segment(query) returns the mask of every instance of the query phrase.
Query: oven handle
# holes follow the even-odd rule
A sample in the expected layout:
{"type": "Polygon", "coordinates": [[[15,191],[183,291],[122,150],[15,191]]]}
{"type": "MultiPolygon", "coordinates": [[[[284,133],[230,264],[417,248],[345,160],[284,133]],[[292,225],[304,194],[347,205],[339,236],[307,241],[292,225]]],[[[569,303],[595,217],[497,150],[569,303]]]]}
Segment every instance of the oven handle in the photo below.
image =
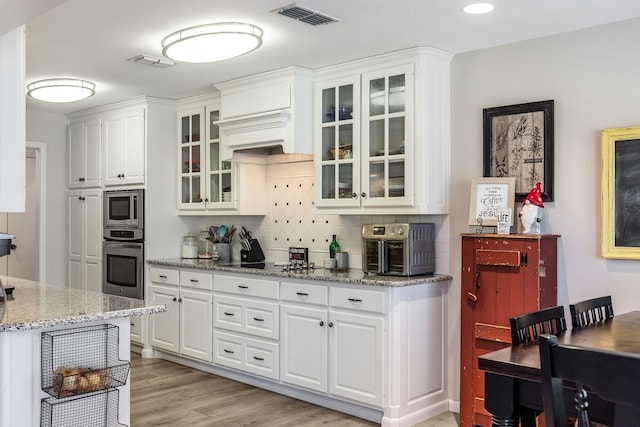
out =
{"type": "Polygon", "coordinates": [[[380,274],[383,274],[387,272],[386,263],[386,256],[385,252],[386,246],[386,241],[382,240],[378,240],[378,269],[380,274]]]}

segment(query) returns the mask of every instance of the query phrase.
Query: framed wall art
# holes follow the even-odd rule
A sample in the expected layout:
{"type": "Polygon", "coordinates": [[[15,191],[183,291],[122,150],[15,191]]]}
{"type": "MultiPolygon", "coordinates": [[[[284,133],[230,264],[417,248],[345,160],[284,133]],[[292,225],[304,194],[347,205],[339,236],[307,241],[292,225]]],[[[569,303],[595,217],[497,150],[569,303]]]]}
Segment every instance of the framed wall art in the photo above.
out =
{"type": "MultiPolygon", "coordinates": [[[[497,226],[498,210],[502,208],[510,208],[514,213],[515,178],[503,177],[505,178],[481,178],[472,180],[470,199],[469,220],[468,225],[497,226]]],[[[511,218],[511,227],[514,223],[514,216],[512,213],[511,218]]]]}
{"type": "Polygon", "coordinates": [[[553,117],[554,109],[554,100],[544,101],[483,109],[483,176],[488,177],[515,177],[515,195],[516,201],[523,201],[528,193],[537,182],[541,183],[543,201],[553,201],[554,125],[553,117]]]}
{"type": "Polygon", "coordinates": [[[602,227],[601,240],[602,256],[606,258],[631,259],[640,259],[640,126],[623,128],[608,129],[601,131],[601,150],[602,166],[601,185],[602,201],[601,205],[602,227]]]}

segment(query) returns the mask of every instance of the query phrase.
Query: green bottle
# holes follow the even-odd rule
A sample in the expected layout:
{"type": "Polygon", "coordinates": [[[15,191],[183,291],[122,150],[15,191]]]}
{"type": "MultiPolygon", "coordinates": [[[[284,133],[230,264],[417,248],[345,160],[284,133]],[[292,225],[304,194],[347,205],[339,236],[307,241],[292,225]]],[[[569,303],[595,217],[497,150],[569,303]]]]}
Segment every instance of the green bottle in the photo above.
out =
{"type": "Polygon", "coordinates": [[[340,252],[340,246],[337,241],[336,239],[336,235],[333,235],[333,238],[329,246],[329,250],[330,258],[335,258],[336,254],[336,252],[340,252]]]}

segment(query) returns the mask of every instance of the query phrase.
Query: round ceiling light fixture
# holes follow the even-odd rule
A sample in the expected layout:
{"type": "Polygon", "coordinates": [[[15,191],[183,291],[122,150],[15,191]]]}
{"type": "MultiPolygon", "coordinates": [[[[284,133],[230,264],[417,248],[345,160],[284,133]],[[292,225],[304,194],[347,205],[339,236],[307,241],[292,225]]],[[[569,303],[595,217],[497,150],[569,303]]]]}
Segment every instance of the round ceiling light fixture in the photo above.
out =
{"type": "Polygon", "coordinates": [[[488,13],[494,10],[494,5],[490,3],[473,3],[466,5],[463,9],[463,11],[468,14],[483,14],[488,13]]]}
{"type": "Polygon", "coordinates": [[[180,30],[169,35],[162,40],[163,55],[173,60],[181,62],[198,63],[215,62],[239,56],[251,52],[261,46],[263,33],[260,28],[252,24],[231,22],[223,22],[196,26],[180,30]]]}
{"type": "Polygon", "coordinates": [[[27,94],[33,98],[46,102],[61,103],[72,102],[87,98],[95,94],[95,84],[84,80],[68,78],[56,78],[52,79],[45,79],[33,82],[27,85],[27,94]]]}

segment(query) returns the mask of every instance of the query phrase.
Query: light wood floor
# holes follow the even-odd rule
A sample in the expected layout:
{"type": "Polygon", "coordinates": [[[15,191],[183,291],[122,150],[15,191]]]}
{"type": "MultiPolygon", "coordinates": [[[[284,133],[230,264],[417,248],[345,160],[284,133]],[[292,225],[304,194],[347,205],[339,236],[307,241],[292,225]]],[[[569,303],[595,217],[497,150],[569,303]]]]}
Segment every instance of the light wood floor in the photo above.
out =
{"type": "MultiPolygon", "coordinates": [[[[160,359],[142,359],[139,354],[132,353],[131,366],[131,427],[183,426],[208,427],[214,426],[219,427],[314,427],[324,425],[334,427],[356,427],[377,426],[378,424],[231,380],[160,359]]],[[[420,427],[455,427],[459,426],[457,414],[447,413],[418,425],[420,427]]]]}

